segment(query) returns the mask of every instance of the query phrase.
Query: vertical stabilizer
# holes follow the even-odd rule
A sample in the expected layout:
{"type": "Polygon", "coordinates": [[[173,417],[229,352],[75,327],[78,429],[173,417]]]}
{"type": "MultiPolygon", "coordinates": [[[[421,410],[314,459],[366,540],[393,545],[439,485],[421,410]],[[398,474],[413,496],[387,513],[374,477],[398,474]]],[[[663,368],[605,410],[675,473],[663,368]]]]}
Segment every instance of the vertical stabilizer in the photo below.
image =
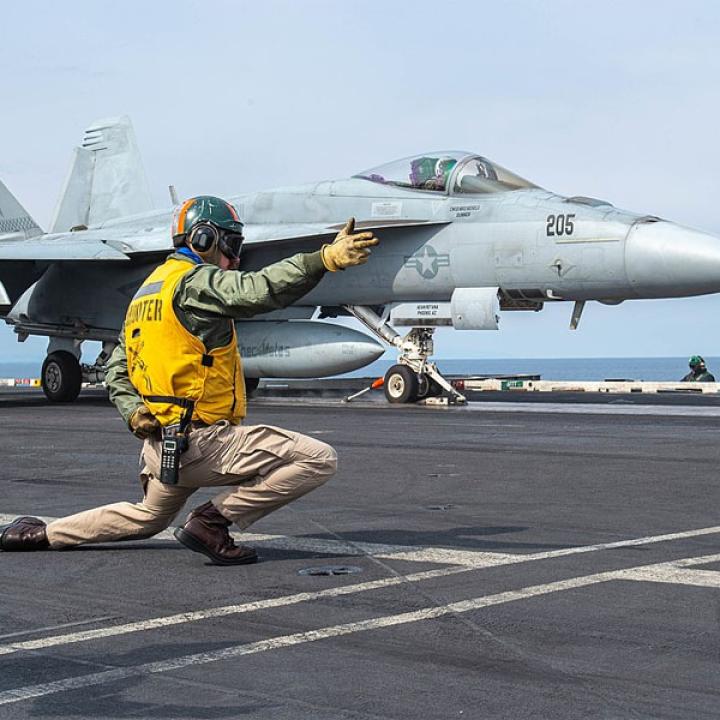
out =
{"type": "Polygon", "coordinates": [[[64,186],[50,232],[64,232],[79,226],[92,226],[110,220],[149,211],[153,208],[148,185],[130,119],[126,116],[95,121],[85,132],[81,146],[76,148],[70,172],[64,186]]]}
{"type": "Polygon", "coordinates": [[[42,230],[2,182],[0,182],[0,239],[4,240],[11,239],[25,239],[43,234],[42,230]]]}

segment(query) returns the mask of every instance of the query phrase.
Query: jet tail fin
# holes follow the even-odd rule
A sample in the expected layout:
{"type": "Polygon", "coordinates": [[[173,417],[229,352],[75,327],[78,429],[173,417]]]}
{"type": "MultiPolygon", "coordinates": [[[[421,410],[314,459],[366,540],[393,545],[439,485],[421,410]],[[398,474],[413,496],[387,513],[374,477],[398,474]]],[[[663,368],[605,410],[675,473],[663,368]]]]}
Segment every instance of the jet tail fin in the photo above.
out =
{"type": "Polygon", "coordinates": [[[16,239],[20,240],[42,235],[43,231],[29,214],[0,180],[0,239],[7,240],[16,239]]]}
{"type": "Polygon", "coordinates": [[[88,227],[121,217],[149,211],[153,209],[150,193],[131,122],[127,116],[95,121],[85,132],[81,146],[75,149],[73,161],[59,201],[51,227],[51,232],[65,232],[77,227],[88,227]]]}

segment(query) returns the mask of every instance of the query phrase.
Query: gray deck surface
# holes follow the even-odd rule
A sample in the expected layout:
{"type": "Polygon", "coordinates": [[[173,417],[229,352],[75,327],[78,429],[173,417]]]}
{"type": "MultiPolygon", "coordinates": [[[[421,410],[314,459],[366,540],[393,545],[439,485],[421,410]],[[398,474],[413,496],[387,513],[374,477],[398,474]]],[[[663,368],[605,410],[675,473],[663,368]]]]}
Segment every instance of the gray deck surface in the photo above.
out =
{"type": "MultiPolygon", "coordinates": [[[[0,553],[0,718],[236,718],[286,720],[353,718],[480,718],[718,718],[720,699],[720,531],[718,473],[720,408],[658,407],[637,414],[621,403],[593,413],[587,405],[553,404],[533,407],[475,403],[468,409],[388,407],[381,403],[251,403],[249,422],[276,424],[319,437],[335,446],[341,459],[338,475],[324,487],[252,527],[262,562],[251,567],[215,568],[165,535],[156,540],[32,554],[0,553]],[[361,572],[340,576],[299,575],[301,569],[326,565],[355,566],[361,572]]],[[[35,392],[0,393],[0,515],[59,516],[107,502],[139,499],[136,473],[139,445],[101,394],[86,393],[75,406],[50,406],[35,392]]],[[[195,505],[211,496],[202,490],[195,505]]]]}

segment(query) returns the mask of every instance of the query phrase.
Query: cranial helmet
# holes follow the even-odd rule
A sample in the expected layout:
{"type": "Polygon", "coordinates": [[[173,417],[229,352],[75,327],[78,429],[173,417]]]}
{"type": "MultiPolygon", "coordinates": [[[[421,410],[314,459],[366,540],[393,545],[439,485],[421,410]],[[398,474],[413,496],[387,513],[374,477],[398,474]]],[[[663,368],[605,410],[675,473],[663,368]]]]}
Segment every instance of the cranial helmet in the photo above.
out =
{"type": "Polygon", "coordinates": [[[211,196],[198,196],[189,199],[176,209],[173,219],[172,230],[173,243],[175,247],[183,246],[188,238],[193,248],[200,252],[210,251],[216,241],[223,254],[234,258],[239,256],[242,243],[244,226],[232,204],[220,198],[211,196]]]}
{"type": "Polygon", "coordinates": [[[689,367],[694,369],[705,363],[704,359],[698,355],[694,355],[689,358],[689,367]]]}

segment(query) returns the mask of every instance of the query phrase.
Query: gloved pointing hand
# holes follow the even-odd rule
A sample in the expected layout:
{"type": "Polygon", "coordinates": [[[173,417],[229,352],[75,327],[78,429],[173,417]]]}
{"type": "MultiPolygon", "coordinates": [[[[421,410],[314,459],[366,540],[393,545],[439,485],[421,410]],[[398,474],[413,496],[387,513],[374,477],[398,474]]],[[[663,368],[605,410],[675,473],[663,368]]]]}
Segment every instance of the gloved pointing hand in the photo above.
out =
{"type": "Polygon", "coordinates": [[[144,440],[154,435],[160,428],[160,423],[145,405],[140,405],[133,413],[130,418],[129,423],[131,429],[134,435],[139,438],[144,440]]]}
{"type": "Polygon", "coordinates": [[[321,249],[321,256],[326,269],[332,272],[343,270],[348,267],[366,263],[371,252],[369,248],[378,244],[379,240],[370,232],[360,232],[356,234],[354,230],[355,218],[350,218],[344,228],[336,237],[333,243],[323,245],[321,249]]]}

